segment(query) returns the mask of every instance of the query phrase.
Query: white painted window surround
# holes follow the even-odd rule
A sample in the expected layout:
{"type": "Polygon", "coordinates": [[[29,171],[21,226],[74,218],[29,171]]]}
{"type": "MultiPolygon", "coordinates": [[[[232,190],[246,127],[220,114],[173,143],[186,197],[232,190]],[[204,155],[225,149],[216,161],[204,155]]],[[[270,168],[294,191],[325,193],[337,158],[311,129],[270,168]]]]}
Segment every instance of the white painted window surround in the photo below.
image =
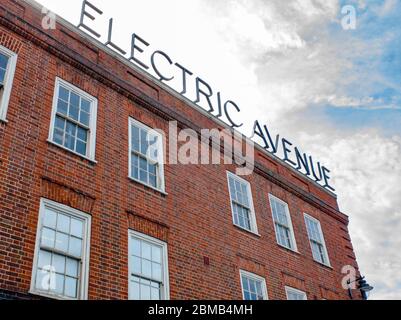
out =
{"type": "Polygon", "coordinates": [[[30,293],[39,295],[56,299],[71,300],[80,300],[87,299],[89,262],[91,216],[87,214],[56,202],[45,199],[41,199],[33,266],[30,293]]]}
{"type": "Polygon", "coordinates": [[[129,229],[129,300],[169,300],[169,295],[168,257],[167,246],[165,242],[135,231],[129,229]]]}
{"type": "Polygon", "coordinates": [[[6,48],[0,45],[0,121],[6,121],[6,117],[10,98],[17,61],[17,54],[6,48]]]}

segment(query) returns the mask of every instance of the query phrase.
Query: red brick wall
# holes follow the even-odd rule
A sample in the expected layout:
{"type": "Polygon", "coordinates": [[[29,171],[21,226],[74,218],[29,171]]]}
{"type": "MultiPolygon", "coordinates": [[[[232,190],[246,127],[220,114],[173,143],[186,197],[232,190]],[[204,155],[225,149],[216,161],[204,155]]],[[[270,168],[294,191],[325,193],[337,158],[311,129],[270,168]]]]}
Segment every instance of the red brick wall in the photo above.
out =
{"type": "Polygon", "coordinates": [[[16,71],[7,117],[8,123],[0,123],[0,290],[22,294],[29,292],[40,198],[47,198],[86,212],[92,215],[89,284],[89,299],[126,299],[128,295],[128,229],[130,228],[168,242],[170,289],[171,299],[242,299],[239,268],[265,276],[270,299],[285,299],[284,285],[289,285],[306,291],[309,299],[347,299],[346,291],[341,288],[341,266],[349,264],[357,266],[348,233],[346,216],[340,213],[334,197],[266,155],[258,155],[257,160],[264,174],[255,173],[246,178],[251,184],[260,238],[233,226],[226,174],[226,170],[234,170],[231,166],[165,165],[166,196],[128,179],[128,118],[132,117],[152,127],[168,130],[168,120],[178,119],[181,127],[186,123],[203,128],[215,128],[216,124],[164,90],[74,33],[59,24],[56,31],[44,31],[40,28],[41,14],[22,1],[4,0],[0,6],[0,44],[19,52],[16,71]],[[82,159],[47,142],[55,82],[55,77],[60,77],[96,97],[98,101],[96,164],[82,159]],[[268,196],[269,192],[289,203],[299,254],[288,251],[277,246],[268,196]],[[325,237],[332,269],[320,265],[313,261],[302,213],[306,212],[320,220],[325,237]],[[277,176],[281,179],[278,183],[268,175],[277,176]],[[209,265],[205,265],[205,257],[210,259],[209,265]]]}

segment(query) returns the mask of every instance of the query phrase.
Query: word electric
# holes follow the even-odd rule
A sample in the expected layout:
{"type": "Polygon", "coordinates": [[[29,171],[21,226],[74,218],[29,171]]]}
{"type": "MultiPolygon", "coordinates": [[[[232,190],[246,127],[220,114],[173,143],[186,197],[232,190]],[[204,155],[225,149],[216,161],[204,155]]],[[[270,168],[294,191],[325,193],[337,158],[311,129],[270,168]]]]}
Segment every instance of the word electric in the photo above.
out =
{"type": "MultiPolygon", "coordinates": [[[[187,93],[189,78],[195,74],[178,62],[174,63],[168,54],[160,50],[153,51],[150,55],[150,60],[144,63],[142,54],[144,54],[146,49],[150,46],[149,42],[145,40],[134,32],[131,37],[130,54],[128,60],[135,63],[147,71],[152,67],[153,71],[158,77],[161,82],[169,82],[175,78],[174,71],[180,74],[182,86],[179,92],[183,96],[187,93]],[[169,75],[163,73],[160,67],[161,63],[166,64],[174,68],[169,75]]],[[[195,77],[195,90],[196,100],[193,102],[197,104],[203,100],[208,106],[208,112],[218,118],[220,118],[224,115],[231,127],[236,128],[242,127],[243,123],[238,123],[233,120],[231,113],[233,112],[240,113],[240,108],[233,100],[222,100],[222,95],[220,92],[214,93],[215,92],[207,82],[199,77],[195,77]]],[[[102,11],[86,0],[84,0],[82,7],[79,27],[84,29],[97,38],[101,38],[101,35],[86,24],[85,18],[89,18],[92,22],[95,18],[93,11],[102,16],[102,11]],[[88,8],[92,9],[90,14],[88,8]]],[[[107,42],[104,44],[112,48],[126,58],[127,52],[113,42],[113,18],[109,19],[107,42]]]]}
{"type": "MultiPolygon", "coordinates": [[[[129,61],[134,63],[149,72],[150,66],[161,82],[169,82],[175,78],[174,71],[178,71],[181,82],[181,87],[178,93],[184,96],[188,93],[188,79],[195,74],[178,62],[174,63],[168,54],[160,50],[156,50],[151,53],[149,60],[144,62],[145,50],[150,46],[149,42],[133,32],[131,38],[130,53],[127,59],[127,52],[113,42],[113,18],[109,19],[107,40],[104,44],[113,49],[129,61]],[[161,62],[170,66],[170,74],[166,74],[160,69],[161,62]]],[[[266,126],[262,128],[256,120],[251,139],[257,136],[263,140],[265,150],[276,156],[281,147],[282,159],[287,163],[300,172],[321,185],[328,190],[335,191],[333,187],[329,185],[329,170],[318,162],[314,163],[313,158],[301,153],[297,147],[291,149],[292,145],[289,141],[283,138],[280,140],[279,135],[273,140],[266,126]],[[290,155],[293,149],[292,160],[290,155]]],[[[218,90],[217,94],[208,83],[199,77],[195,77],[195,98],[194,103],[198,104],[202,101],[207,103],[208,112],[217,118],[223,118],[227,119],[229,125],[233,128],[243,127],[243,123],[239,123],[233,119],[233,112],[240,113],[241,111],[239,107],[234,101],[222,99],[222,95],[218,90]]],[[[84,29],[89,33],[97,38],[101,38],[100,34],[87,25],[89,19],[93,21],[96,19],[94,14],[103,15],[102,11],[88,1],[84,0],[82,6],[80,21],[78,27],[84,29]]]]}

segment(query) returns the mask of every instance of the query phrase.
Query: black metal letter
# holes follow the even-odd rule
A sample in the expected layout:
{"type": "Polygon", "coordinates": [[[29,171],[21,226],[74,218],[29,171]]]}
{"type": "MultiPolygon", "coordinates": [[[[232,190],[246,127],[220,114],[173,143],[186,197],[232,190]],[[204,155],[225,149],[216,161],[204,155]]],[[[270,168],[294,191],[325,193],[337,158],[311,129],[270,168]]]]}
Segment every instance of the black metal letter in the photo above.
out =
{"type": "Polygon", "coordinates": [[[184,95],[187,91],[187,85],[186,81],[187,77],[185,76],[189,75],[193,75],[193,73],[178,63],[175,63],[176,66],[182,70],[183,88],[180,94],[184,95]]]}
{"type": "Polygon", "coordinates": [[[169,77],[171,78],[166,77],[160,73],[155,64],[155,55],[158,54],[162,56],[168,61],[171,66],[173,63],[171,59],[167,54],[162,51],[159,50],[154,52],[151,57],[151,62],[153,69],[160,79],[158,80],[163,81],[171,81],[174,77],[175,76],[169,77]]]}
{"type": "Polygon", "coordinates": [[[288,147],[293,145],[293,144],[284,138],[282,138],[282,142],[283,148],[284,159],[283,160],[295,166],[296,166],[296,163],[289,159],[288,154],[292,152],[288,147]]]}
{"type": "Polygon", "coordinates": [[[233,121],[230,116],[228,110],[227,106],[231,104],[237,111],[238,112],[240,112],[240,108],[232,101],[228,101],[224,104],[224,108],[225,114],[228,120],[233,128],[238,128],[244,125],[242,123],[239,125],[234,122],[233,121]]]}
{"type": "Polygon", "coordinates": [[[253,139],[255,135],[256,135],[261,138],[262,138],[265,144],[264,149],[269,149],[269,145],[267,141],[265,136],[264,135],[258,120],[256,120],[254,124],[252,136],[251,135],[250,139],[253,139]]]}
{"type": "Polygon", "coordinates": [[[335,189],[334,188],[330,186],[328,180],[331,178],[327,175],[331,172],[327,168],[323,166],[322,169],[324,181],[325,183],[324,188],[326,188],[334,192],[335,192],[335,189]]]}
{"type": "Polygon", "coordinates": [[[195,103],[199,103],[201,94],[205,97],[207,101],[209,106],[209,111],[207,112],[211,113],[215,110],[214,109],[210,99],[212,97],[213,93],[213,92],[210,86],[204,81],[198,77],[196,79],[196,94],[197,98],[195,102],[195,103]],[[207,93],[200,88],[200,84],[202,84],[208,89],[208,93],[207,93]]]}
{"type": "Polygon", "coordinates": [[[319,173],[319,175],[320,177],[317,176],[316,173],[313,162],[313,160],[312,156],[309,156],[310,164],[312,173],[317,183],[318,182],[322,180],[322,173],[321,166],[319,162],[317,162],[319,173]]]}
{"type": "Polygon", "coordinates": [[[273,150],[272,151],[273,154],[276,154],[278,150],[278,147],[280,135],[278,134],[276,135],[276,139],[274,143],[273,140],[268,129],[267,125],[264,125],[264,128],[270,143],[273,150]]]}
{"type": "Polygon", "coordinates": [[[130,60],[132,60],[141,66],[145,69],[149,69],[149,67],[141,61],[136,58],[135,55],[135,49],[142,53],[144,52],[144,49],[141,48],[136,45],[135,42],[136,39],[146,46],[149,46],[149,43],[134,33],[133,35],[132,33],[131,51],[131,55],[129,59],[130,60]]]}
{"type": "Polygon", "coordinates": [[[86,0],[84,0],[82,4],[81,16],[80,17],[80,22],[78,26],[78,28],[81,27],[85,29],[94,35],[98,38],[102,37],[101,36],[101,35],[86,25],[84,23],[84,18],[85,16],[92,20],[92,22],[96,18],[85,10],[87,6],[91,8],[95,11],[100,15],[104,14],[103,13],[103,12],[88,1],[86,0]]]}
{"type": "Polygon", "coordinates": [[[108,45],[110,46],[116,50],[123,55],[127,54],[126,53],[126,51],[122,50],[122,49],[112,42],[111,38],[112,38],[113,20],[113,18],[110,18],[109,23],[108,35],[108,39],[106,43],[105,44],[107,47],[108,45]]]}
{"type": "Polygon", "coordinates": [[[308,162],[307,156],[304,152],[302,156],[301,153],[297,147],[295,147],[295,152],[298,164],[297,170],[301,170],[303,166],[304,170],[305,168],[306,175],[310,176],[310,170],[308,162]]]}

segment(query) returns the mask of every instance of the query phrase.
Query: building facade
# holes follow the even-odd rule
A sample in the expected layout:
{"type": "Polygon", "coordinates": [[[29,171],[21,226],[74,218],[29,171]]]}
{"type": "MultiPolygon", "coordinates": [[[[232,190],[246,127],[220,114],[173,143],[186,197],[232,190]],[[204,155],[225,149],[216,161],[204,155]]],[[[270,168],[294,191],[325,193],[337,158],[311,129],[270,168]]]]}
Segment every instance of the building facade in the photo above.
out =
{"type": "MultiPolygon", "coordinates": [[[[60,18],[54,30],[43,30],[41,7],[32,1],[3,0],[0,7],[0,298],[9,299],[294,299],[349,299],[348,291],[342,287],[342,267],[349,265],[358,268],[347,227],[348,219],[339,209],[335,195],[308,179],[286,164],[259,148],[255,148],[255,169],[251,175],[237,176],[234,165],[171,165],[162,161],[169,148],[169,135],[165,139],[150,129],[156,128],[169,132],[169,122],[176,121],[179,128],[189,128],[197,132],[202,128],[224,129],[224,125],[150,76],[60,18]],[[146,152],[150,140],[155,141],[156,153],[151,157],[146,152]]],[[[361,298],[355,290],[353,298],[361,298]]]]}

